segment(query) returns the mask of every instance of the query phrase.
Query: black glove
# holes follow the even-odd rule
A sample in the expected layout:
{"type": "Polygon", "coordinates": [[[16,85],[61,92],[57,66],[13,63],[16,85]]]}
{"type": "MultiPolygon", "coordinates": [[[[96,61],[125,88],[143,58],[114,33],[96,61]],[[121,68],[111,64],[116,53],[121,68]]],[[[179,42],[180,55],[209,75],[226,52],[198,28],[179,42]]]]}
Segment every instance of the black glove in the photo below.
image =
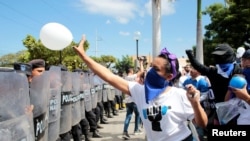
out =
{"type": "Polygon", "coordinates": [[[193,55],[193,51],[189,49],[190,50],[185,50],[186,53],[189,57],[189,55],[193,55]]]}

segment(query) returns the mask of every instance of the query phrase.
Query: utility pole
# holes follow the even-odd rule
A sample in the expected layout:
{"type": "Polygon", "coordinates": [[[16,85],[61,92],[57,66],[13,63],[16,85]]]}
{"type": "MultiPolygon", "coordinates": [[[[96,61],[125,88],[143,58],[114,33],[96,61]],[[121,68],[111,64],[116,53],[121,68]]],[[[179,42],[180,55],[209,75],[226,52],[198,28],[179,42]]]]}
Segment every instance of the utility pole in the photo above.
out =
{"type": "Polygon", "coordinates": [[[158,55],[160,51],[161,41],[161,0],[152,0],[152,16],[153,32],[153,39],[152,43],[153,41],[152,50],[153,54],[152,55],[153,58],[157,56],[158,55]]]}

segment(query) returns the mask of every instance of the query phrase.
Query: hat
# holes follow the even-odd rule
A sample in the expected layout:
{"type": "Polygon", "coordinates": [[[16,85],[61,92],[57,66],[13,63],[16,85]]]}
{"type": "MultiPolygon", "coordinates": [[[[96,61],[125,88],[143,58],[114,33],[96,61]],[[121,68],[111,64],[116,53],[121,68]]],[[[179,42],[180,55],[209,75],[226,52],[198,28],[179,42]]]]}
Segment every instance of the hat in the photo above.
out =
{"type": "Polygon", "coordinates": [[[250,59],[250,49],[246,50],[242,56],[242,58],[250,59]]]}
{"type": "Polygon", "coordinates": [[[45,67],[45,61],[42,59],[33,59],[35,60],[31,60],[28,64],[30,64],[32,67],[32,69],[43,67],[45,67]]]}
{"type": "Polygon", "coordinates": [[[234,51],[230,45],[226,44],[220,44],[214,49],[216,50],[212,52],[212,54],[217,55],[234,55],[234,51]]]}
{"type": "Polygon", "coordinates": [[[14,63],[14,65],[13,66],[15,71],[19,73],[23,73],[27,75],[31,75],[32,69],[32,68],[30,64],[22,63],[14,63]]]}

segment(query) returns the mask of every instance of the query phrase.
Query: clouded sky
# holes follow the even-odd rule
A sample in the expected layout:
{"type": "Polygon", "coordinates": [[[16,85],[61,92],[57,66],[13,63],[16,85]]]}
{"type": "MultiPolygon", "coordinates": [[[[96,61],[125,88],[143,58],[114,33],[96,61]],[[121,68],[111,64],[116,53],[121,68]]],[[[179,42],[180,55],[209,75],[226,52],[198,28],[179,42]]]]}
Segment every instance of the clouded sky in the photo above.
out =
{"type": "MultiPolygon", "coordinates": [[[[26,48],[23,46],[22,41],[28,34],[31,35],[37,39],[39,39],[40,30],[46,23],[55,22],[62,24],[70,30],[73,36],[73,41],[78,42],[81,38],[82,34],[85,34],[90,44],[90,48],[87,52],[90,56],[112,55],[118,58],[127,55],[136,55],[136,49],[135,32],[140,32],[139,45],[139,55],[152,55],[152,15],[151,0],[35,0],[6,0],[0,2],[0,40],[0,56],[9,53],[15,53],[26,48]]],[[[166,47],[179,57],[186,56],[185,51],[187,49],[191,49],[196,43],[196,20],[197,0],[178,0],[174,2],[168,2],[168,0],[161,0],[162,4],[161,30],[161,48],[166,47]]],[[[223,3],[225,0],[202,0],[202,10],[214,3],[223,3]]],[[[202,20],[202,25],[204,26],[210,22],[209,17],[203,15],[202,20]]]]}

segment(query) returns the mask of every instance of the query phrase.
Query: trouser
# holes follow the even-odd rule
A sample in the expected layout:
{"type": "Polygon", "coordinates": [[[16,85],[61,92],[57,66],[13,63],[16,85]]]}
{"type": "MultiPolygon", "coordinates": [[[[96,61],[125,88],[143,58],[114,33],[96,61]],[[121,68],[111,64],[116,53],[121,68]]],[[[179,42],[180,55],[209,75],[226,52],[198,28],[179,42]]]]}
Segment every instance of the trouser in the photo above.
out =
{"type": "Polygon", "coordinates": [[[72,127],[71,131],[72,135],[74,141],[82,141],[81,137],[82,133],[81,128],[79,124],[77,124],[73,126],[72,127]]]}
{"type": "Polygon", "coordinates": [[[116,108],[115,104],[116,105],[114,101],[115,100],[109,100],[110,107],[109,105],[110,109],[111,108],[113,115],[116,111],[116,110],[115,106],[116,108]]]}
{"type": "Polygon", "coordinates": [[[96,131],[97,127],[96,116],[92,110],[87,112],[86,113],[86,117],[89,123],[90,129],[91,133],[92,132],[96,131]]]}
{"type": "Polygon", "coordinates": [[[81,120],[80,123],[82,131],[82,134],[86,135],[84,136],[88,135],[89,123],[87,119],[85,118],[81,120]]]}
{"type": "Polygon", "coordinates": [[[126,115],[124,123],[124,127],[123,132],[128,132],[128,129],[131,118],[133,114],[134,111],[135,114],[135,124],[134,131],[137,131],[139,129],[140,119],[141,121],[139,114],[139,110],[138,112],[137,105],[133,102],[129,103],[126,103],[126,115]]]}
{"type": "Polygon", "coordinates": [[[97,104],[97,108],[98,106],[100,110],[100,119],[102,122],[103,118],[104,106],[102,102],[98,102],[97,104]]]}
{"type": "Polygon", "coordinates": [[[95,115],[96,119],[97,124],[98,123],[100,119],[100,113],[101,115],[100,109],[97,105],[96,108],[93,109],[93,111],[96,116],[95,115]]]}
{"type": "Polygon", "coordinates": [[[123,102],[123,99],[121,95],[115,95],[116,102],[119,106],[119,108],[123,108],[123,104],[122,106],[123,102]]]}
{"type": "Polygon", "coordinates": [[[105,101],[107,102],[103,102],[104,109],[107,116],[110,115],[110,111],[111,107],[110,106],[109,101],[105,101]]]}
{"type": "Polygon", "coordinates": [[[60,134],[61,141],[70,141],[71,140],[71,136],[70,132],[65,132],[67,133],[60,134]]]}

